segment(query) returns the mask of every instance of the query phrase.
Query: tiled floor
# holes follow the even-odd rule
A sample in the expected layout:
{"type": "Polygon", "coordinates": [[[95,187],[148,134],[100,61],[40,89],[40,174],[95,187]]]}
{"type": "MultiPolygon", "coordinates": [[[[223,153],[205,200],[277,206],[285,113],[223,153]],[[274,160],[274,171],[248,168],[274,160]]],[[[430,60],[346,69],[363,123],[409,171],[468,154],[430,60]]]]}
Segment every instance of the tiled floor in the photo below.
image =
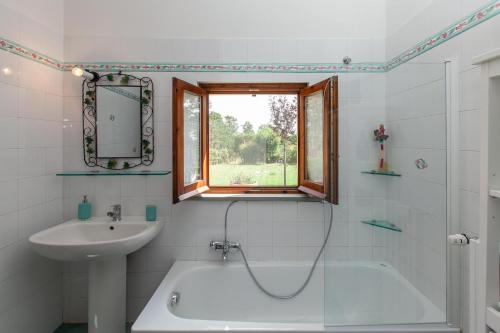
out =
{"type": "MultiPolygon", "coordinates": [[[[53,333],[87,333],[87,324],[63,324],[53,333]]],[[[127,322],[126,328],[126,332],[123,333],[130,333],[131,331],[131,324],[127,322]]]]}

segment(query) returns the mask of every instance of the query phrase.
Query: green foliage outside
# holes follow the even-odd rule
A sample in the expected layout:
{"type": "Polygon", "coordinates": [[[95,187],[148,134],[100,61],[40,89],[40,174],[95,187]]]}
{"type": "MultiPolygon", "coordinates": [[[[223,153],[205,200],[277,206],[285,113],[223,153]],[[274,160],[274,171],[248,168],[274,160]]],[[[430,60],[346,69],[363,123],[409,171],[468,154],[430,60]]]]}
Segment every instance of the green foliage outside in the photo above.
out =
{"type": "MultiPolygon", "coordinates": [[[[210,166],[210,185],[226,186],[227,185],[253,185],[276,186],[283,186],[284,179],[283,174],[283,164],[262,164],[244,165],[219,164],[210,166]]],[[[297,164],[287,165],[287,182],[286,186],[297,186],[298,178],[297,164]]]]}
{"type": "Polygon", "coordinates": [[[249,184],[264,186],[284,186],[284,173],[286,168],[286,182],[288,186],[297,186],[297,146],[296,121],[297,111],[295,98],[292,102],[285,96],[272,96],[269,103],[271,113],[269,123],[254,129],[251,123],[247,122],[240,126],[236,118],[231,116],[224,116],[210,109],[209,114],[209,129],[210,183],[214,185],[249,184]],[[282,164],[286,159],[286,167],[282,164]]]}

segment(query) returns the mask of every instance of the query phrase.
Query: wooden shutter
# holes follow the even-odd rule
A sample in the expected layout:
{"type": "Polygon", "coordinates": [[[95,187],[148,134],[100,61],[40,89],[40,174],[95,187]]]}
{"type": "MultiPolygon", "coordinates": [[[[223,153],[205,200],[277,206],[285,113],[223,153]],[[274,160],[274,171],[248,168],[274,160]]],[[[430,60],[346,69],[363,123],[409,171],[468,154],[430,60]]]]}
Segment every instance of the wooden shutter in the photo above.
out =
{"type": "Polygon", "coordinates": [[[174,203],[181,201],[204,192],[208,190],[208,96],[205,90],[199,87],[173,77],[173,89],[172,91],[173,107],[173,199],[174,203]]]}
{"type": "Polygon", "coordinates": [[[298,119],[299,129],[299,190],[312,196],[323,199],[334,204],[338,204],[338,81],[336,76],[302,89],[299,94],[299,115],[298,119]]]}

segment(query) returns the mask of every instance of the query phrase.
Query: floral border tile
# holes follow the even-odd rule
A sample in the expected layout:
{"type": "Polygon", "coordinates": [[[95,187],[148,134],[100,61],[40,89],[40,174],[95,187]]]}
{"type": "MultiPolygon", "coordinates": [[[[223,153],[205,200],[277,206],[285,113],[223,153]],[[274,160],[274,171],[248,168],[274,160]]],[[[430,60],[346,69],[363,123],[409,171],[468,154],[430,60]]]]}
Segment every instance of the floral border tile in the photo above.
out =
{"type": "Polygon", "coordinates": [[[78,67],[95,71],[151,72],[219,72],[278,73],[374,73],[387,72],[442,44],[451,39],[499,14],[500,14],[500,0],[494,0],[461,20],[410,48],[385,63],[359,63],[347,65],[336,63],[314,64],[186,64],[156,63],[110,63],[106,62],[84,63],[65,63],[9,40],[0,37],[0,49],[37,62],[58,70],[69,71],[74,67],[78,67]]]}
{"type": "Polygon", "coordinates": [[[64,64],[60,61],[56,59],[38,52],[34,50],[23,46],[15,42],[0,37],[0,49],[14,54],[37,62],[56,69],[60,70],[64,70],[64,64]]]}
{"type": "Polygon", "coordinates": [[[263,63],[259,64],[175,64],[149,63],[65,63],[65,70],[69,70],[75,66],[99,72],[106,71],[141,72],[254,72],[259,73],[263,72],[280,73],[320,73],[343,72],[385,72],[385,63],[363,63],[347,65],[341,64],[267,64],[263,63]]]}
{"type": "Polygon", "coordinates": [[[500,13],[500,0],[495,0],[471,14],[446,28],[442,32],[437,33],[400,54],[387,62],[386,66],[386,70],[389,71],[434,48],[463,33],[468,30],[493,17],[500,13]]]}

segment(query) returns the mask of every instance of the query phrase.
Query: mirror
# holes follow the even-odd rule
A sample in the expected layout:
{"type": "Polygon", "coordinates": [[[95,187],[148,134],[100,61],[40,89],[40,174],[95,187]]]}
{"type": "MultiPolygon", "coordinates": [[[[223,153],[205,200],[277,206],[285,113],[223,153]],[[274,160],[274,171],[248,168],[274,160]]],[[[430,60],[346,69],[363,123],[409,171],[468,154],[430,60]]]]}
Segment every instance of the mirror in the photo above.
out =
{"type": "Polygon", "coordinates": [[[130,75],[119,73],[112,73],[100,77],[98,80],[85,80],[83,84],[83,128],[84,160],[87,165],[117,170],[127,169],[141,165],[149,165],[153,162],[154,154],[153,109],[153,84],[151,78],[140,78],[130,75]]]}
{"type": "Polygon", "coordinates": [[[96,104],[99,109],[97,113],[97,131],[98,135],[97,146],[97,158],[115,158],[119,157],[128,158],[141,158],[141,120],[140,99],[141,87],[130,87],[108,86],[102,86],[97,86],[96,93],[96,104]]]}

